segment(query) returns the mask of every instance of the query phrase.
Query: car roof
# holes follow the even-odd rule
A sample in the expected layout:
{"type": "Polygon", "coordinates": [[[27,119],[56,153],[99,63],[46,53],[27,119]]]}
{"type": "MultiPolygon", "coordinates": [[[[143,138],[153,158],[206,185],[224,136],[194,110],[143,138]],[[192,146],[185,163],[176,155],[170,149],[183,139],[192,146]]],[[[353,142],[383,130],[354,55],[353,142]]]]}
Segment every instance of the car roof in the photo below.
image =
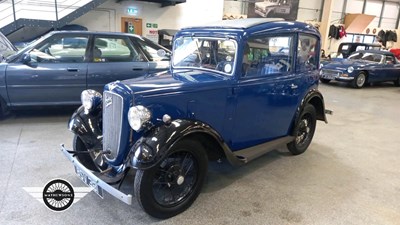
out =
{"type": "Polygon", "coordinates": [[[107,35],[112,35],[127,36],[142,37],[139,35],[129,33],[115,32],[109,32],[91,31],[80,31],[82,30],[77,31],[73,30],[75,31],[52,31],[48,34],[55,34],[59,33],[66,34],[90,34],[107,35]]]}
{"type": "Polygon", "coordinates": [[[350,42],[343,42],[339,45],[348,45],[346,44],[353,45],[364,46],[368,46],[381,47],[381,45],[380,44],[372,43],[366,43],[350,42]]]}
{"type": "Polygon", "coordinates": [[[378,54],[392,56],[394,57],[394,54],[392,52],[379,50],[359,50],[361,51],[357,51],[353,53],[369,53],[378,54]]]}
{"type": "Polygon", "coordinates": [[[214,35],[225,36],[229,34],[238,35],[246,38],[247,37],[253,34],[257,34],[259,32],[273,32],[277,33],[286,32],[303,32],[316,35],[316,36],[320,37],[319,31],[313,26],[309,24],[301,22],[291,21],[286,21],[280,18],[244,18],[246,19],[223,20],[210,23],[203,25],[194,26],[188,27],[182,29],[177,33],[177,37],[188,35],[197,35],[196,32],[200,35],[204,35],[206,33],[211,33],[214,35]]]}
{"type": "Polygon", "coordinates": [[[222,20],[208,23],[203,25],[195,26],[185,27],[185,29],[190,28],[230,28],[245,29],[258,25],[265,23],[272,22],[280,21],[284,21],[283,19],[279,18],[248,18],[246,19],[222,20]]]}

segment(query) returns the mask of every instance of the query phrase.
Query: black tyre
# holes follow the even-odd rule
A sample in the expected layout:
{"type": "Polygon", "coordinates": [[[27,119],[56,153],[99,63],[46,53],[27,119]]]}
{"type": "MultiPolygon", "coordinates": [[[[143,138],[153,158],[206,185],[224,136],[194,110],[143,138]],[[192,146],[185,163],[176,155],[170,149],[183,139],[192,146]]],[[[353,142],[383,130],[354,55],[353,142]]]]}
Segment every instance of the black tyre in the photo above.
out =
{"type": "MultiPolygon", "coordinates": [[[[93,171],[100,172],[106,169],[107,169],[108,165],[107,165],[102,157],[101,153],[100,155],[101,150],[97,150],[99,151],[95,152],[81,154],[77,154],[77,157],[79,161],[80,162],[87,168],[93,171]]],[[[85,145],[81,138],[77,135],[74,135],[73,142],[73,150],[79,152],[87,152],[88,150],[85,145]]]]}
{"type": "Polygon", "coordinates": [[[326,84],[330,82],[332,80],[321,78],[320,79],[321,82],[326,84]]]}
{"type": "Polygon", "coordinates": [[[295,139],[291,142],[287,144],[287,146],[290,152],[294,155],[298,155],[304,153],[310,144],[314,135],[316,127],[316,111],[313,105],[307,104],[301,113],[299,119],[296,124],[294,130],[295,139]]]}
{"type": "Polygon", "coordinates": [[[398,77],[397,80],[394,81],[394,85],[397,87],[400,87],[400,77],[398,77]]]}
{"type": "Polygon", "coordinates": [[[162,219],[172,217],[186,210],[195,200],[198,196],[201,190],[207,170],[208,159],[206,153],[201,144],[195,141],[187,139],[181,141],[176,144],[166,158],[152,168],[145,170],[138,170],[136,173],[134,189],[139,205],[143,208],[145,212],[154,217],[162,219]]]}
{"type": "Polygon", "coordinates": [[[366,83],[367,81],[367,77],[366,73],[362,72],[360,72],[355,78],[352,83],[353,87],[355,88],[359,88],[359,89],[363,87],[366,83]]]}

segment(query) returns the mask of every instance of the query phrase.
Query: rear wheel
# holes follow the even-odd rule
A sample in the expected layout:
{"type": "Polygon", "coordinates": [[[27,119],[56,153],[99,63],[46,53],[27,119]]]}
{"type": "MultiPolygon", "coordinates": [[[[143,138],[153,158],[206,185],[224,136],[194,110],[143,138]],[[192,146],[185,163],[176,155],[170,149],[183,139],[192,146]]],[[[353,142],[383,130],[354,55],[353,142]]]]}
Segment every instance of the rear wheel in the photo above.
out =
{"type": "Polygon", "coordinates": [[[320,77],[320,81],[323,83],[325,83],[325,84],[330,82],[332,80],[321,78],[320,77]]]}
{"type": "Polygon", "coordinates": [[[355,78],[352,83],[354,88],[359,88],[359,89],[363,87],[366,83],[367,77],[366,73],[362,72],[360,72],[355,78]]]}
{"type": "Polygon", "coordinates": [[[295,126],[294,131],[295,139],[291,142],[287,144],[288,150],[294,155],[298,155],[304,153],[310,144],[314,135],[316,127],[316,111],[313,105],[309,104],[307,104],[300,115],[299,119],[296,125],[295,126]]]}
{"type": "Polygon", "coordinates": [[[182,140],[176,144],[166,158],[151,168],[146,170],[138,170],[136,173],[134,189],[139,205],[143,208],[145,212],[154,217],[162,219],[172,217],[184,211],[195,201],[201,190],[207,170],[207,165],[208,161],[206,153],[201,144],[192,140],[182,140]]]}
{"type": "Polygon", "coordinates": [[[81,163],[87,168],[93,171],[100,172],[106,169],[107,169],[108,165],[105,162],[103,158],[101,153],[101,149],[88,153],[88,149],[86,147],[84,143],[81,138],[77,135],[74,135],[73,144],[73,150],[79,152],[87,152],[87,153],[77,154],[77,157],[80,163],[81,163]]]}

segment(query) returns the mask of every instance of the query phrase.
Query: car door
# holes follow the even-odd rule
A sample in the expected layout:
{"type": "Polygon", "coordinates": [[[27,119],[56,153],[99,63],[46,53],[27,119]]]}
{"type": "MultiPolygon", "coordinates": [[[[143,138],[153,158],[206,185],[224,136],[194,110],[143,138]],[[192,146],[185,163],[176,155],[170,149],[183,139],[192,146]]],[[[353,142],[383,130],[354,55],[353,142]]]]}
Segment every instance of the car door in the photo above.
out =
{"type": "Polygon", "coordinates": [[[295,72],[293,58],[293,36],[279,36],[265,36],[250,38],[248,41],[250,51],[248,55],[249,66],[245,69],[243,77],[239,80],[234,90],[236,97],[236,109],[234,121],[234,137],[232,140],[232,149],[237,150],[265,142],[266,141],[287,135],[290,126],[299,100],[302,86],[298,76],[295,72]],[[279,52],[279,49],[289,49],[284,52],[279,52]]]}
{"type": "Polygon", "coordinates": [[[83,34],[75,34],[57,33],[49,37],[34,47],[19,59],[11,63],[7,67],[6,74],[7,88],[10,101],[13,106],[32,105],[75,105],[80,103],[80,94],[86,87],[87,63],[86,63],[89,35],[83,34]]]}
{"type": "Polygon", "coordinates": [[[397,80],[399,71],[399,65],[396,65],[395,57],[387,55],[385,56],[384,57],[384,61],[382,65],[382,70],[380,73],[381,81],[392,81],[397,80]]]}
{"type": "Polygon", "coordinates": [[[139,77],[148,74],[149,65],[145,56],[141,51],[138,46],[133,43],[128,36],[106,35],[95,35],[92,42],[91,61],[88,66],[88,88],[102,92],[105,84],[118,80],[122,80],[139,77]]]}

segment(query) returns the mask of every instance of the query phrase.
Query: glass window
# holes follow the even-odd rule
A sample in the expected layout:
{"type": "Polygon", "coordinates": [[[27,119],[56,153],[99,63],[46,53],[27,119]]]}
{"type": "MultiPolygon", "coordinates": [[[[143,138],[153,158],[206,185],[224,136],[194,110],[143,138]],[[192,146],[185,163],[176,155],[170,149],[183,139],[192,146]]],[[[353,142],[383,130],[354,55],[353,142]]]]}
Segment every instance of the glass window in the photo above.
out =
{"type": "Polygon", "coordinates": [[[378,63],[382,63],[382,61],[383,55],[376,54],[372,53],[364,52],[357,52],[348,57],[350,59],[357,59],[369,61],[378,63]]]}
{"type": "Polygon", "coordinates": [[[243,72],[244,76],[248,77],[255,76],[263,76],[271,74],[275,74],[284,73],[288,72],[292,70],[292,37],[284,36],[270,36],[266,37],[260,36],[258,37],[253,37],[248,40],[245,46],[243,62],[243,72]]]}
{"type": "Polygon", "coordinates": [[[236,42],[232,40],[222,39],[205,38],[189,37],[184,37],[177,39],[174,43],[174,48],[173,67],[184,67],[199,68],[208,70],[219,71],[226,74],[233,74],[234,63],[236,55],[236,42]]]}
{"type": "Polygon", "coordinates": [[[32,60],[39,62],[58,63],[77,63],[84,62],[85,58],[88,41],[88,36],[65,36],[57,35],[48,39],[42,44],[33,49],[30,53],[32,60]]]}
{"type": "Polygon", "coordinates": [[[143,38],[144,39],[138,39],[136,40],[139,44],[146,56],[148,57],[149,61],[170,61],[170,54],[167,54],[163,56],[159,56],[157,52],[159,51],[157,50],[164,49],[151,41],[143,38]]]}
{"type": "Polygon", "coordinates": [[[7,57],[11,55],[16,53],[16,51],[9,41],[0,33],[0,61],[1,63],[2,57],[7,57]]]}
{"type": "Polygon", "coordinates": [[[300,34],[299,37],[298,44],[297,63],[297,67],[299,71],[307,71],[314,70],[318,69],[319,66],[317,62],[318,62],[318,55],[320,54],[317,54],[316,50],[318,46],[316,46],[317,41],[316,37],[310,35],[300,34]]]}
{"type": "Polygon", "coordinates": [[[132,43],[128,37],[96,37],[95,39],[93,53],[93,61],[101,63],[102,62],[126,62],[141,61],[145,61],[145,57],[132,43]]]}
{"type": "Polygon", "coordinates": [[[386,56],[386,64],[393,64],[394,62],[394,58],[391,56],[386,56]]]}

